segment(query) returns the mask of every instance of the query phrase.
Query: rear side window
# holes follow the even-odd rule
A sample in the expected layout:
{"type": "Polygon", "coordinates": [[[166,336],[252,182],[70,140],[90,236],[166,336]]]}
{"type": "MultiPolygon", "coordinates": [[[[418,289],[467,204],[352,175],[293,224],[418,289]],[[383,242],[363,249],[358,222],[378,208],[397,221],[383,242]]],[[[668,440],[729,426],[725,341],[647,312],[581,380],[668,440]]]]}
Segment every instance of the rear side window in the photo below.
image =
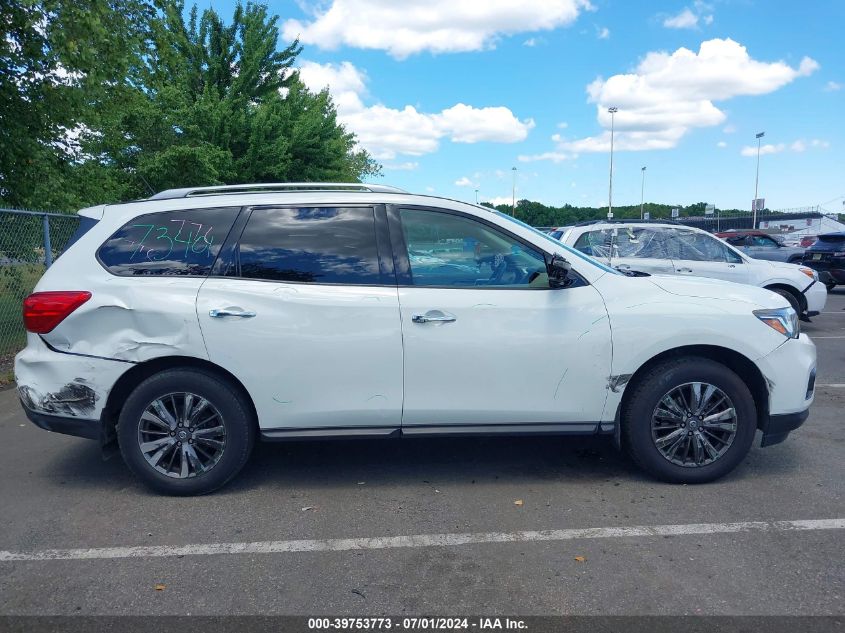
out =
{"type": "Polygon", "coordinates": [[[367,207],[317,207],[313,208],[276,208],[254,209],[243,232],[235,257],[235,265],[228,268],[225,274],[246,278],[287,282],[374,285],[381,283],[376,237],[374,209],[367,207]]]}
{"type": "Polygon", "coordinates": [[[99,248],[98,259],[111,273],[122,276],[162,275],[173,276],[204,276],[208,274],[221,246],[228,234],[239,211],[238,207],[218,208],[161,212],[137,217],[122,227],[99,248]]]}

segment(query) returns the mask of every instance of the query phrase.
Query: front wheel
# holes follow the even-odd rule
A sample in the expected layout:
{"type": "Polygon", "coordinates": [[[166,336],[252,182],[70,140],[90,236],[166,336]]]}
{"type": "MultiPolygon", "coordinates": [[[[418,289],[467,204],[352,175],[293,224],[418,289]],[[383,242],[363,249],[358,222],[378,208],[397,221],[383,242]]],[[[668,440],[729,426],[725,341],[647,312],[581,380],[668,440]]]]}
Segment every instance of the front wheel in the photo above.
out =
{"type": "Polygon", "coordinates": [[[753,441],[757,425],[756,406],[747,385],[730,369],[710,359],[687,357],[664,362],[650,369],[632,385],[622,417],[622,429],[627,449],[636,463],[656,478],[672,483],[702,483],[712,481],[732,471],[747,454],[753,441]]]}
{"type": "Polygon", "coordinates": [[[195,495],[209,493],[223,486],[241,470],[248,458],[255,440],[255,427],[249,407],[238,391],[225,381],[212,374],[192,369],[171,369],[155,374],[139,384],[126,401],[118,420],[117,436],[122,455],[129,468],[149,487],[164,494],[181,495],[195,495]]]}

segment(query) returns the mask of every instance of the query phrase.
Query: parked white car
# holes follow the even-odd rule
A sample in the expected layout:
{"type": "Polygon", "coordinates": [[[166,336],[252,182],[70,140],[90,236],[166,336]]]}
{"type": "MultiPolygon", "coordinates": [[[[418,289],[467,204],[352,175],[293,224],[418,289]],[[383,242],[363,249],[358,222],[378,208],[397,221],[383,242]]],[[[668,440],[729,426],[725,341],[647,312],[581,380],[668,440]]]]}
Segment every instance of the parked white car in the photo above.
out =
{"type": "Polygon", "coordinates": [[[819,282],[818,273],[809,267],[782,262],[753,259],[739,250],[701,229],[675,224],[632,222],[603,222],[599,221],[570,227],[559,239],[565,244],[623,271],[639,271],[651,274],[706,277],[761,287],[783,296],[804,320],[821,313],[826,303],[827,293],[825,285],[819,282]]]}
{"type": "Polygon", "coordinates": [[[46,273],[23,305],[29,341],[15,361],[17,388],[27,416],[43,429],[110,442],[116,439],[128,468],[153,489],[169,494],[199,494],[221,487],[243,467],[255,441],[337,437],[457,436],[502,434],[608,434],[654,477],[673,482],[701,483],[726,474],[741,462],[760,428],[763,446],[780,442],[806,419],[814,396],[816,350],[784,297],[754,287],[697,278],[627,276],[503,214],[468,204],[371,185],[288,184],[172,190],[147,200],[85,209],[75,242],[46,273]]]}

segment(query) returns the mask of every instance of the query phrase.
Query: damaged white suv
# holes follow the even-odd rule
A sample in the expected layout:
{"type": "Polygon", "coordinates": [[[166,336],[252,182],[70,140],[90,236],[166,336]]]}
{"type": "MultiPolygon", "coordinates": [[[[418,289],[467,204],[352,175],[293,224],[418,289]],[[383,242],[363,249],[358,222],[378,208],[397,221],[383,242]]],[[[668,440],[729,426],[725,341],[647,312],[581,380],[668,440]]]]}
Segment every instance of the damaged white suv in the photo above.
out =
{"type": "Polygon", "coordinates": [[[374,185],[282,184],[171,190],[142,201],[84,209],[76,241],[46,273],[24,305],[28,345],[16,358],[15,371],[20,398],[29,418],[41,428],[118,444],[128,467],[153,489],[170,494],[205,494],[227,483],[244,465],[255,441],[337,437],[460,436],[483,434],[609,434],[654,476],[666,481],[696,483],[713,480],[739,465],[760,428],[763,446],[780,442],[806,419],[814,394],[816,352],[785,297],[766,290],[715,280],[622,274],[509,217],[481,207],[374,185]]]}

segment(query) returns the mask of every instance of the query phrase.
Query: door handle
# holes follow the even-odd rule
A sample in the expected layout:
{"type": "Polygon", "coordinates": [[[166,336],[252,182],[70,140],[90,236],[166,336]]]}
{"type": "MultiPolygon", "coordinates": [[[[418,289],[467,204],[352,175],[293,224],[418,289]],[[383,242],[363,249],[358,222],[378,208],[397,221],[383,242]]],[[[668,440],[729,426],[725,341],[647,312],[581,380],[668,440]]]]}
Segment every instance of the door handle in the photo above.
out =
{"type": "Polygon", "coordinates": [[[734,268],[736,267],[735,264],[730,264],[729,263],[728,268],[734,268]]]}
{"type": "Polygon", "coordinates": [[[690,268],[685,267],[683,268],[679,268],[678,271],[680,273],[691,273],[694,271],[690,268]]]}
{"type": "Polygon", "coordinates": [[[412,315],[412,323],[423,324],[431,322],[436,322],[447,323],[456,321],[456,316],[436,310],[432,310],[422,314],[416,314],[412,315]]]}
{"type": "Polygon", "coordinates": [[[229,309],[213,309],[209,311],[209,316],[213,318],[220,318],[228,316],[246,318],[251,318],[256,316],[256,312],[243,310],[229,309]]]}

